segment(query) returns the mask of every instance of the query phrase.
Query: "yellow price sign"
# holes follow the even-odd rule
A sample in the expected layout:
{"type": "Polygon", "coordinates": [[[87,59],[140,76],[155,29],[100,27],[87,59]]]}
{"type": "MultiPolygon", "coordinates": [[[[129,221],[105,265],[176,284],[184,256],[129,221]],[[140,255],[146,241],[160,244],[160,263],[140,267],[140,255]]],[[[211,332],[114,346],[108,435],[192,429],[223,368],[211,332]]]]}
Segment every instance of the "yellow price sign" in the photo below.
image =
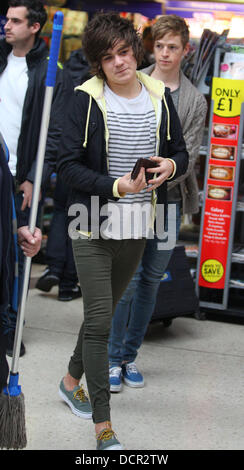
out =
{"type": "Polygon", "coordinates": [[[241,106],[244,99],[244,81],[240,80],[224,79],[225,78],[213,77],[212,96],[213,101],[214,99],[214,114],[224,117],[235,117],[241,115],[241,106]]]}
{"type": "Polygon", "coordinates": [[[224,274],[224,268],[221,262],[215,259],[207,259],[202,265],[201,270],[203,279],[210,283],[214,283],[217,282],[222,279],[222,278],[224,274]]]}

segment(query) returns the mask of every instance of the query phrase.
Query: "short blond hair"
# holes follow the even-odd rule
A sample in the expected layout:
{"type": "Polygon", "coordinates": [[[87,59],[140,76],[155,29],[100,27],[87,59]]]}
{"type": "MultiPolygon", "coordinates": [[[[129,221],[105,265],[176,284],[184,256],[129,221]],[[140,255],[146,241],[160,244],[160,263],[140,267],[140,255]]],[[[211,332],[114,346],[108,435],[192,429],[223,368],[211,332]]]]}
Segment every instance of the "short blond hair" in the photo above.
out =
{"type": "Polygon", "coordinates": [[[165,36],[165,34],[172,33],[172,34],[180,36],[182,43],[184,49],[189,41],[189,29],[187,24],[184,19],[176,15],[162,15],[156,22],[152,27],[152,35],[154,41],[158,40],[165,36]]]}

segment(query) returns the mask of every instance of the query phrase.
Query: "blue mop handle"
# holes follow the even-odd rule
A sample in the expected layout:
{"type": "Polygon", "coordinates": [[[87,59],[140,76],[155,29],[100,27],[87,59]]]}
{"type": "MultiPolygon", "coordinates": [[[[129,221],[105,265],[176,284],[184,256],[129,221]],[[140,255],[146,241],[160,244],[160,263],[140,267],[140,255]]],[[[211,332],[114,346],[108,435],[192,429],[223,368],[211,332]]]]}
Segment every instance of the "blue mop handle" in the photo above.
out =
{"type": "Polygon", "coordinates": [[[33,233],[36,225],[39,197],[45,154],[47,138],[53,92],[56,80],[57,65],[61,40],[64,14],[58,10],[54,15],[53,24],[53,28],[51,44],[46,79],[46,88],[43,108],[42,117],[37,155],[37,160],[34,184],[30,217],[29,224],[29,228],[32,234],[33,233]]]}
{"type": "Polygon", "coordinates": [[[46,86],[54,87],[56,78],[57,63],[59,54],[60,43],[61,39],[63,24],[63,13],[59,11],[57,11],[54,16],[52,38],[50,51],[50,55],[47,73],[46,80],[46,86]]]}

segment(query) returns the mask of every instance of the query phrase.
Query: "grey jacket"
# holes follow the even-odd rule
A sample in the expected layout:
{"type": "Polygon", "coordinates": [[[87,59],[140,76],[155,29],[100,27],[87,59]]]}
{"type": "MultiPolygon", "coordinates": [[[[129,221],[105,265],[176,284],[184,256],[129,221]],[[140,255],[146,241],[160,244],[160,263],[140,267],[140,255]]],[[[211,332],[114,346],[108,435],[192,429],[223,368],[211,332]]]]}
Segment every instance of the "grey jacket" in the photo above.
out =
{"type": "MultiPolygon", "coordinates": [[[[181,71],[180,74],[180,82],[179,95],[178,110],[177,110],[181,124],[184,138],[189,155],[189,159],[188,168],[185,174],[173,181],[168,183],[168,191],[177,185],[179,185],[182,201],[182,210],[183,214],[188,213],[190,214],[197,213],[199,209],[198,196],[198,186],[194,167],[202,141],[207,110],[207,103],[205,97],[198,91],[181,71]]],[[[155,65],[154,64],[140,71],[149,75],[153,72],[155,65]]]]}

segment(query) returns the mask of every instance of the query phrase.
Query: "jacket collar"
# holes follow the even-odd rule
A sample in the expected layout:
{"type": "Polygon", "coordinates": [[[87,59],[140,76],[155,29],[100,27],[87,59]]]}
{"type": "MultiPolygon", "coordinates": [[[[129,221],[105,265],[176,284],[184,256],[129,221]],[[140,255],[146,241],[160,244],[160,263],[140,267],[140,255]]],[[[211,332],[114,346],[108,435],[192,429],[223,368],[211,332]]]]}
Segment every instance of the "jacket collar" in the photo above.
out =
{"type": "MultiPolygon", "coordinates": [[[[92,96],[96,101],[103,99],[104,87],[104,80],[95,76],[85,82],[81,85],[75,88],[76,90],[80,90],[85,92],[92,96]]],[[[151,95],[158,99],[162,99],[164,95],[165,88],[163,82],[157,80],[145,74],[140,71],[137,71],[137,77],[144,85],[148,90],[151,95]]]]}
{"type": "Polygon", "coordinates": [[[35,43],[33,47],[28,53],[26,56],[26,59],[28,68],[36,67],[35,66],[39,63],[41,59],[46,59],[48,55],[48,50],[46,45],[43,39],[39,38],[38,38],[35,43]]]}
{"type": "MultiPolygon", "coordinates": [[[[104,80],[94,76],[79,86],[75,87],[75,90],[79,90],[85,92],[89,95],[89,102],[86,122],[85,133],[85,139],[83,145],[84,149],[87,145],[88,139],[88,127],[90,116],[92,101],[92,97],[97,103],[100,102],[99,106],[104,115],[105,119],[105,139],[108,143],[108,130],[106,122],[106,107],[104,95],[104,80]]],[[[165,88],[164,83],[149,76],[139,71],[136,72],[138,80],[142,82],[147,89],[150,95],[155,111],[156,117],[158,114],[158,102],[162,100],[164,101],[165,107],[167,114],[167,140],[170,140],[170,116],[168,106],[165,97],[165,88]]],[[[157,136],[158,138],[159,127],[158,125],[157,132],[157,136]]],[[[161,119],[161,105],[160,107],[160,121],[161,119]]]]}
{"type": "MultiPolygon", "coordinates": [[[[47,47],[43,39],[38,38],[35,43],[33,47],[28,53],[26,56],[26,59],[27,65],[29,69],[36,66],[40,61],[42,59],[47,57],[48,56],[48,52],[47,47]]],[[[5,39],[4,39],[0,41],[0,73],[2,73],[7,64],[7,58],[11,51],[12,51],[12,47],[11,45],[7,43],[5,39]]]]}

